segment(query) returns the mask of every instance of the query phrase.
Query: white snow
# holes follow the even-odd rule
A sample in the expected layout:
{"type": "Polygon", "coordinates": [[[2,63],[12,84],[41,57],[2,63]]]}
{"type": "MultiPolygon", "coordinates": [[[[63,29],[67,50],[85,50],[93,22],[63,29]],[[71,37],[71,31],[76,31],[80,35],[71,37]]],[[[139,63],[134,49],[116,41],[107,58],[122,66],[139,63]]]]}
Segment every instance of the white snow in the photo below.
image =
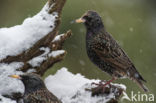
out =
{"type": "MultiPolygon", "coordinates": [[[[60,71],[59,69],[55,75],[51,75],[49,76],[45,79],[45,83],[48,89],[55,95],[64,103],[104,103],[108,101],[109,99],[114,97],[113,93],[110,93],[110,95],[105,97],[100,96],[96,97],[92,97],[91,94],[91,92],[85,91],[85,88],[91,88],[94,86],[90,84],[93,82],[97,82],[97,84],[100,80],[91,80],[86,78],[80,74],[73,74],[66,69],[68,68],[62,68],[60,71]]],[[[126,87],[124,85],[120,84],[112,84],[114,85],[122,87],[125,91],[126,89],[126,87]]]]}
{"type": "Polygon", "coordinates": [[[40,65],[43,61],[47,59],[47,55],[50,51],[50,50],[47,46],[47,48],[42,47],[42,48],[39,49],[45,52],[43,54],[36,57],[29,61],[28,63],[32,65],[32,67],[36,67],[40,65]]]}
{"type": "Polygon", "coordinates": [[[52,75],[48,76],[45,80],[45,83],[48,89],[54,93],[56,95],[61,98],[62,98],[67,95],[68,92],[68,95],[75,93],[78,89],[82,87],[84,84],[92,82],[88,79],[87,79],[81,75],[79,74],[73,75],[75,74],[73,74],[66,70],[68,69],[64,68],[60,69],[62,70],[56,71],[58,72],[54,75],[52,75]]]}
{"type": "Polygon", "coordinates": [[[14,62],[16,63],[6,64],[0,64],[0,94],[7,94],[5,93],[9,94],[13,92],[23,92],[23,84],[21,84],[21,82],[15,79],[8,77],[8,75],[19,74],[23,73],[19,71],[16,71],[16,69],[21,67],[23,64],[24,63],[18,62],[14,62]]]}
{"type": "Polygon", "coordinates": [[[57,57],[57,56],[62,54],[65,53],[65,50],[55,50],[57,51],[52,51],[51,54],[50,52],[48,56],[51,57],[57,57]]]}
{"type": "Polygon", "coordinates": [[[47,12],[49,8],[48,4],[46,4],[42,10],[36,15],[34,17],[25,19],[23,23],[21,25],[17,25],[13,27],[7,28],[1,28],[0,31],[0,60],[3,59],[9,55],[9,56],[13,56],[19,54],[23,51],[28,49],[29,48],[34,44],[40,39],[46,35],[51,31],[52,31],[54,27],[55,27],[54,22],[55,21],[57,16],[58,16],[56,12],[55,11],[52,15],[47,12]]]}
{"type": "Polygon", "coordinates": [[[43,54],[38,56],[34,58],[28,62],[31,66],[32,64],[32,67],[35,67],[40,66],[40,65],[43,61],[48,59],[48,57],[54,57],[54,58],[58,56],[59,55],[63,54],[65,51],[63,50],[58,50],[50,52],[50,49],[48,48],[43,48],[43,47],[39,50],[43,50],[45,52],[43,54]]]}
{"type": "Polygon", "coordinates": [[[54,39],[53,42],[55,42],[61,40],[61,36],[62,37],[66,34],[59,34],[61,35],[57,35],[54,39]]]}
{"type": "Polygon", "coordinates": [[[16,103],[16,101],[14,101],[8,98],[4,98],[4,97],[0,95],[0,100],[1,98],[0,103],[16,103]]]}
{"type": "Polygon", "coordinates": [[[35,73],[36,71],[37,70],[33,68],[29,68],[31,69],[27,70],[27,73],[35,73]]]}

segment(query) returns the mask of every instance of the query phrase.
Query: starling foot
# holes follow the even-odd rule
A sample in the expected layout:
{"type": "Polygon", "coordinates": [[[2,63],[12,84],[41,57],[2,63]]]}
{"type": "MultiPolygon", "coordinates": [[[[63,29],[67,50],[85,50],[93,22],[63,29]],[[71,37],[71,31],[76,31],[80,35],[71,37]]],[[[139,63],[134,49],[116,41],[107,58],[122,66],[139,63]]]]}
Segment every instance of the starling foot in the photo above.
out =
{"type": "Polygon", "coordinates": [[[94,90],[97,91],[100,90],[102,88],[102,92],[104,93],[105,90],[105,87],[108,85],[109,85],[109,88],[111,88],[111,84],[110,83],[113,82],[114,80],[116,80],[115,78],[112,78],[111,80],[108,81],[107,82],[104,80],[99,82],[99,83],[95,83],[93,81],[92,86],[93,84],[99,86],[94,90]],[[103,83],[105,83],[104,85],[103,83]],[[106,82],[106,83],[105,82],[106,82]]]}

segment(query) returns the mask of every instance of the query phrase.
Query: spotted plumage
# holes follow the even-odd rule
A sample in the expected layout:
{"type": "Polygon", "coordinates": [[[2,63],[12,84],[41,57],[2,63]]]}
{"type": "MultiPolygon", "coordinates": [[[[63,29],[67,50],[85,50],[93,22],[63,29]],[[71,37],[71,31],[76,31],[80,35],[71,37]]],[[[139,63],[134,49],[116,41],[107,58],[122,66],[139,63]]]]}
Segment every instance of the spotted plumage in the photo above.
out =
{"type": "Polygon", "coordinates": [[[136,69],[134,65],[131,61],[128,56],[111,35],[111,34],[108,33],[104,27],[101,17],[94,11],[89,11],[83,15],[80,19],[76,20],[76,22],[83,22],[87,30],[86,37],[86,48],[88,56],[93,63],[98,66],[101,70],[106,72],[112,76],[114,78],[129,78],[136,82],[144,91],[148,91],[147,87],[142,83],[145,82],[146,82],[136,69]]]}
{"type": "Polygon", "coordinates": [[[33,92],[30,94],[24,95],[24,99],[23,97],[24,103],[61,103],[53,94],[46,89],[41,89],[39,90],[35,91],[37,92],[33,92]]]}
{"type": "Polygon", "coordinates": [[[12,75],[11,77],[20,79],[23,83],[25,87],[25,91],[23,97],[21,98],[23,99],[17,102],[19,103],[23,103],[21,102],[26,103],[62,103],[61,101],[57,99],[57,97],[50,92],[49,92],[41,78],[36,74],[28,73],[30,74],[19,75],[21,76],[16,75],[12,75]]]}

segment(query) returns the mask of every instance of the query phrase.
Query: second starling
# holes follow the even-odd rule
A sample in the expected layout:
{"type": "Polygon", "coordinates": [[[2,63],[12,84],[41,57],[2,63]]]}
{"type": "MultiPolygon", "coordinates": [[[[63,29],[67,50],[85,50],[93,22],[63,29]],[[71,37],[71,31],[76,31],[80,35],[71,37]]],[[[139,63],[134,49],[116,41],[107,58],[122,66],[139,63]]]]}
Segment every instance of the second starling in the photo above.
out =
{"type": "Polygon", "coordinates": [[[19,75],[21,76],[17,75],[12,75],[9,77],[20,79],[23,83],[25,87],[25,93],[24,91],[23,99],[22,97],[24,103],[62,103],[61,101],[57,99],[57,97],[50,92],[49,92],[41,78],[36,74],[28,73],[29,74],[19,75]]]}
{"type": "Polygon", "coordinates": [[[105,86],[114,80],[118,78],[128,78],[134,81],[146,92],[148,91],[148,88],[142,83],[145,82],[146,82],[140,74],[136,69],[136,68],[128,56],[124,51],[118,44],[114,38],[108,33],[104,27],[101,17],[99,16],[97,12],[93,11],[88,11],[88,12],[84,14],[81,18],[76,20],[77,23],[84,23],[85,26],[87,30],[86,37],[86,48],[88,56],[93,63],[97,66],[103,71],[108,73],[109,74],[113,77],[112,80],[108,81],[104,86],[105,86]]]}

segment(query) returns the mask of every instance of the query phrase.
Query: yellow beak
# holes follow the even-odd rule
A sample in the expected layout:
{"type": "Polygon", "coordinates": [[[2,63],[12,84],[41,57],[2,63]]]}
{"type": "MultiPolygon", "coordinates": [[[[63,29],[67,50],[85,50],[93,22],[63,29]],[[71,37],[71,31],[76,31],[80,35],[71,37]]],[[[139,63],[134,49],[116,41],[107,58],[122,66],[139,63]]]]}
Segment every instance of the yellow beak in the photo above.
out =
{"type": "Polygon", "coordinates": [[[86,21],[84,19],[80,18],[78,19],[76,19],[75,22],[78,23],[84,23],[86,21]]]}
{"type": "Polygon", "coordinates": [[[9,77],[20,79],[21,77],[18,75],[9,75],[9,77]]]}

